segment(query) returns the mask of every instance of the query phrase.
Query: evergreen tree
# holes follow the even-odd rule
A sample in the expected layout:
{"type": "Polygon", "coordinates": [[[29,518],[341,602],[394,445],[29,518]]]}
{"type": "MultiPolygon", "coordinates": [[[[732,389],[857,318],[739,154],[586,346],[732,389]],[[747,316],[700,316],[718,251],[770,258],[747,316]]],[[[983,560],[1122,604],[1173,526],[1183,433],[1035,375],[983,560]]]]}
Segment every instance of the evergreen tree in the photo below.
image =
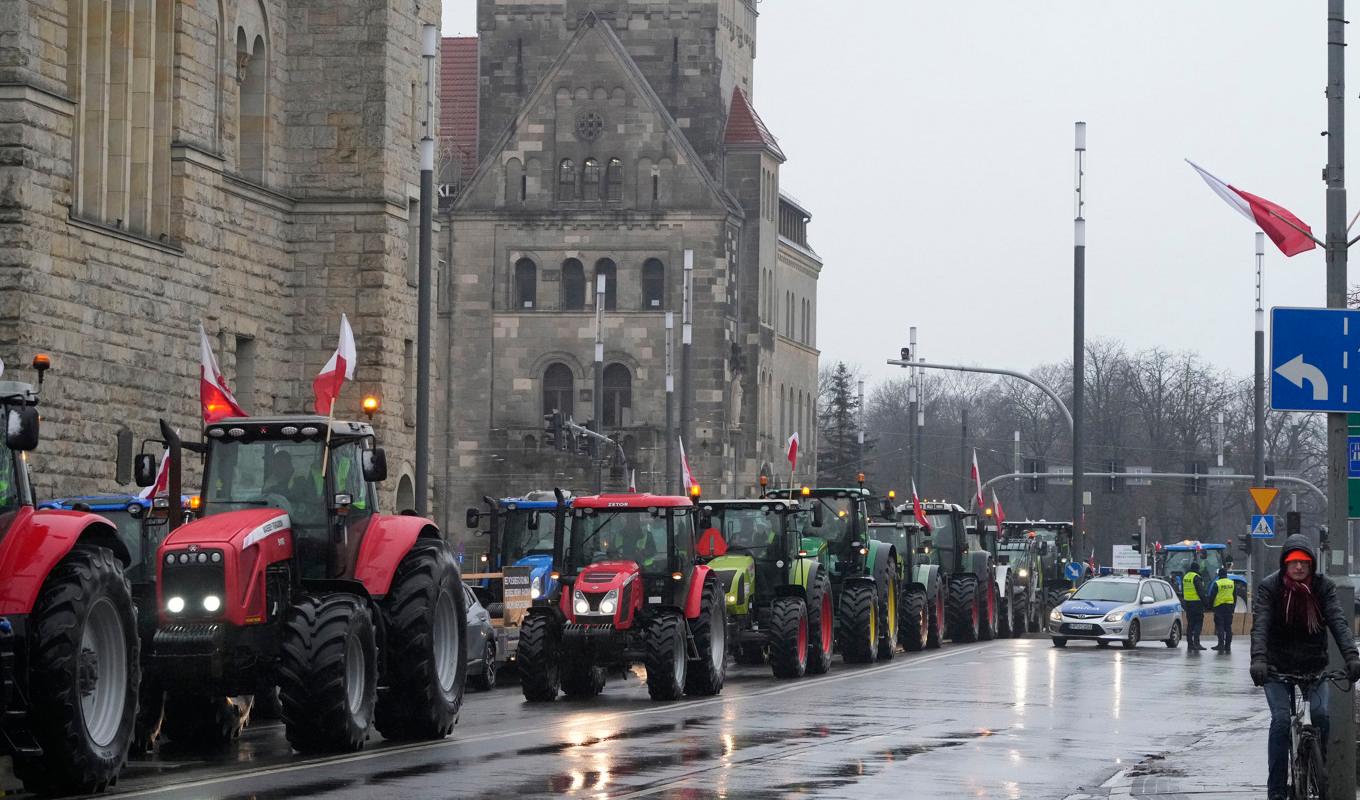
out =
{"type": "MultiPolygon", "coordinates": [[[[833,369],[823,374],[819,389],[818,418],[818,450],[817,454],[818,480],[821,485],[854,486],[861,459],[859,440],[859,403],[855,375],[844,362],[838,362],[833,369]]],[[[867,455],[872,443],[866,439],[863,455],[867,455]]]]}

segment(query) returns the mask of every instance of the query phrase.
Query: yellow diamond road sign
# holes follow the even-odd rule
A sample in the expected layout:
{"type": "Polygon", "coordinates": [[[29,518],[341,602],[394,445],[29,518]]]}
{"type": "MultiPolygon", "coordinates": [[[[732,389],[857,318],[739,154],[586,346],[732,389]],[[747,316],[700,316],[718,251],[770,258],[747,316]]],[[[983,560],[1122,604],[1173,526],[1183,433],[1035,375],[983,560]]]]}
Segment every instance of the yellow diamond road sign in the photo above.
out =
{"type": "Polygon", "coordinates": [[[1279,489],[1271,487],[1251,487],[1249,491],[1257,507],[1260,514],[1265,514],[1272,503],[1278,494],[1279,489]]]}

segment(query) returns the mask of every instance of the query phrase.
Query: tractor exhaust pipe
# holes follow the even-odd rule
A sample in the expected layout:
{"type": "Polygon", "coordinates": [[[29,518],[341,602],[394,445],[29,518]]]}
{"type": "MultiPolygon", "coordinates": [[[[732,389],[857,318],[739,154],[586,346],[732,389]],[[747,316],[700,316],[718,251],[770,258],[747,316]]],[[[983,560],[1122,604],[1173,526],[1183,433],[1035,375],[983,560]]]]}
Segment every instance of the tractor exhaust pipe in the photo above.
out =
{"type": "Polygon", "coordinates": [[[160,419],[159,424],[162,438],[169,452],[168,487],[168,500],[167,531],[172,532],[183,524],[182,463],[182,443],[180,437],[165,419],[160,419]]]}

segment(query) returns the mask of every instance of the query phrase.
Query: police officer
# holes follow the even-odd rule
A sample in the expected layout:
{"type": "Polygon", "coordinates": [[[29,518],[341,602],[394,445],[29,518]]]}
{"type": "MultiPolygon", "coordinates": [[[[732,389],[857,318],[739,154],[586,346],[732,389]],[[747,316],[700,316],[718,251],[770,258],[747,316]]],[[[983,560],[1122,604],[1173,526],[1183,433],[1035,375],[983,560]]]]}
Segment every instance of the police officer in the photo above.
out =
{"type": "Polygon", "coordinates": [[[1204,607],[1203,598],[1207,592],[1204,579],[1199,573],[1200,565],[1197,560],[1192,562],[1182,579],[1182,593],[1187,621],[1187,649],[1192,652],[1206,650],[1199,641],[1203,625],[1204,607]]]}
{"type": "Polygon", "coordinates": [[[1229,653],[1233,635],[1232,627],[1236,601],[1236,583],[1228,577],[1226,567],[1220,567],[1213,585],[1213,595],[1212,606],[1218,643],[1213,649],[1222,653],[1229,653]]]}

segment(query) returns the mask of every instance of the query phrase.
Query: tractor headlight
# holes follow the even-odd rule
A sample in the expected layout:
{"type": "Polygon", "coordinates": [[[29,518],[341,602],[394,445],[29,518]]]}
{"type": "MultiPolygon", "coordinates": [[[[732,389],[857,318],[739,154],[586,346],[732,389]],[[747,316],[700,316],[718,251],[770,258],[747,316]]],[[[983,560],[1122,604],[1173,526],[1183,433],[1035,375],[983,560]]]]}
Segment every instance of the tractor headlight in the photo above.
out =
{"type": "Polygon", "coordinates": [[[1017,576],[1020,578],[1027,578],[1030,572],[1026,569],[1020,568],[1022,569],[1017,570],[1017,576]]]}
{"type": "Polygon", "coordinates": [[[730,604],[734,604],[738,601],[735,594],[729,594],[727,597],[727,602],[730,604]]]}
{"type": "Polygon", "coordinates": [[[611,589],[600,602],[598,611],[602,614],[607,614],[611,615],[615,612],[618,602],[618,589],[611,589]]]}
{"type": "Polygon", "coordinates": [[[221,598],[214,594],[210,594],[205,596],[202,602],[204,610],[210,613],[216,613],[221,607],[221,598]]]}
{"type": "Polygon", "coordinates": [[[531,599],[534,600],[539,599],[542,595],[542,581],[541,576],[536,576],[531,580],[530,595],[531,599]]]}
{"type": "Polygon", "coordinates": [[[1113,611],[1105,616],[1104,619],[1107,622],[1118,622],[1124,620],[1129,613],[1125,611],[1113,611]]]}
{"type": "Polygon", "coordinates": [[[573,599],[574,597],[574,609],[577,614],[587,614],[591,612],[590,604],[582,593],[578,590],[574,590],[573,599]]]}
{"type": "Polygon", "coordinates": [[[185,607],[185,601],[183,597],[179,596],[172,596],[167,601],[166,607],[168,612],[175,614],[181,613],[185,607]]]}
{"type": "Polygon", "coordinates": [[[1062,613],[1060,608],[1054,608],[1051,612],[1049,616],[1050,621],[1056,622],[1060,622],[1062,619],[1062,613]]]}

